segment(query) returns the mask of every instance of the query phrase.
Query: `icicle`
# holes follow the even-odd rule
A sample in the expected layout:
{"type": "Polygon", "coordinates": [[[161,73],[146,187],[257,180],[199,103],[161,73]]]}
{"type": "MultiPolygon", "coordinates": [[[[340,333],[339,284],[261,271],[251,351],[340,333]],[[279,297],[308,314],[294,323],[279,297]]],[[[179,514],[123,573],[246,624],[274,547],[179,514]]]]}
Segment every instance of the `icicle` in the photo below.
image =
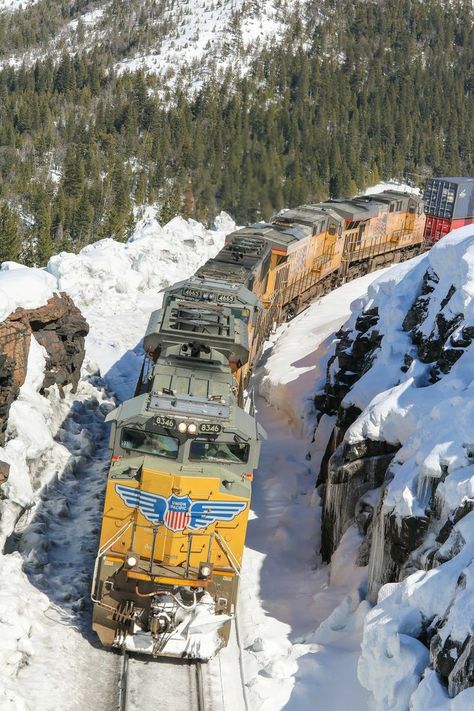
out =
{"type": "Polygon", "coordinates": [[[394,564],[387,552],[385,548],[385,513],[383,503],[386,490],[382,489],[374,516],[372,532],[372,538],[370,551],[368,575],[368,592],[367,597],[372,602],[376,602],[379,589],[389,578],[389,574],[393,569],[394,564]]]}
{"type": "Polygon", "coordinates": [[[417,482],[417,497],[421,508],[424,509],[427,507],[431,497],[433,485],[433,477],[427,476],[419,474],[417,482]]]}

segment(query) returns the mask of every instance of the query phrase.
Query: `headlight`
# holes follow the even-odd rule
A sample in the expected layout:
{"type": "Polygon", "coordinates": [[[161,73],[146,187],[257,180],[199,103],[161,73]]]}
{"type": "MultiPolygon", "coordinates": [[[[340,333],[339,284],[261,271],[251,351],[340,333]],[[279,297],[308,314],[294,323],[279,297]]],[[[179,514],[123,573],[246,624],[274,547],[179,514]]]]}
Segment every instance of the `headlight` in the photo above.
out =
{"type": "Polygon", "coordinates": [[[187,432],[192,435],[197,433],[197,425],[193,423],[192,423],[187,426],[187,432]]]}
{"type": "Polygon", "coordinates": [[[180,422],[177,428],[180,433],[185,433],[187,430],[187,426],[185,422],[180,422]]]}
{"type": "Polygon", "coordinates": [[[199,567],[199,578],[207,578],[211,575],[212,571],[212,564],[208,563],[201,563],[199,567]]]}
{"type": "Polygon", "coordinates": [[[138,562],[137,558],[133,555],[129,555],[126,560],[126,563],[129,568],[132,568],[136,566],[138,562]]]}

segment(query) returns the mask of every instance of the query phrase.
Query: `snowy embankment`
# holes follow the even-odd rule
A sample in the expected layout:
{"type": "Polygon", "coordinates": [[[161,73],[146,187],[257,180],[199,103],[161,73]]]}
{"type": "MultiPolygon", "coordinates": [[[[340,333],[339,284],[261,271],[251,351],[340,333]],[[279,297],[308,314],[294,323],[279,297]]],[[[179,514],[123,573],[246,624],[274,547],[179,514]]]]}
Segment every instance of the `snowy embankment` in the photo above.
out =
{"type": "MultiPolygon", "coordinates": [[[[290,323],[280,327],[267,347],[260,370],[256,376],[258,418],[269,434],[262,446],[261,462],[254,481],[252,505],[253,515],[249,524],[240,591],[239,614],[243,637],[245,671],[251,711],[300,710],[315,707],[323,709],[366,711],[369,697],[356,678],[364,617],[370,607],[362,598],[366,583],[367,568],[356,568],[355,561],[361,539],[354,528],[347,532],[330,568],[321,564],[318,554],[320,538],[320,499],[314,487],[316,474],[327,442],[321,430],[317,441],[311,443],[314,427],[314,404],[312,398],[315,380],[323,373],[337,330],[349,315],[351,302],[365,295],[368,286],[382,272],[378,272],[343,286],[317,302],[290,323]]],[[[329,436],[331,422],[327,421],[326,432],[329,436]]]]}
{"type": "Polygon", "coordinates": [[[89,630],[88,596],[101,512],[99,504],[108,460],[107,433],[103,418],[113,405],[112,394],[122,399],[131,395],[141,364],[140,343],[151,311],[160,306],[160,289],[193,273],[199,265],[221,248],[225,234],[236,226],[224,213],[216,219],[216,230],[207,230],[198,223],[177,218],[161,229],[150,210],[139,224],[131,240],[125,245],[107,239],[86,248],[78,255],[63,253],[51,259],[46,270],[28,269],[8,262],[0,273],[0,314],[3,319],[17,307],[34,308],[45,304],[55,291],[67,291],[86,317],[92,329],[87,340],[83,376],[76,395],[67,386],[64,399],[54,385],[45,397],[40,394],[46,359],[45,351],[32,337],[26,379],[10,411],[6,445],[0,449],[0,459],[10,464],[10,478],[2,488],[3,499],[0,503],[0,537],[8,552],[0,557],[3,584],[0,599],[0,708],[4,711],[44,711],[59,710],[78,711],[110,703],[110,673],[116,659],[100,650],[89,630]],[[104,671],[99,679],[92,670],[99,666],[104,671]]]}

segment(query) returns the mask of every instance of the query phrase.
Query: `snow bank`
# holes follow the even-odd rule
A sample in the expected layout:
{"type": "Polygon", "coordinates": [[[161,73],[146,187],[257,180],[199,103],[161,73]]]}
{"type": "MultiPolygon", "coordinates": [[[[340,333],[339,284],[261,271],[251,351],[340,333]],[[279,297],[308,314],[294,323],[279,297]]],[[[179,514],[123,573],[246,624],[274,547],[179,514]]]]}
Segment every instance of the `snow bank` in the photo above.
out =
{"type": "Polygon", "coordinates": [[[126,244],[108,238],[87,246],[77,255],[62,252],[50,259],[46,270],[56,277],[59,288],[68,292],[80,309],[94,309],[136,307],[141,294],[157,295],[160,290],[192,273],[196,267],[220,248],[225,234],[235,228],[235,223],[224,212],[215,219],[219,228],[212,230],[205,229],[199,222],[176,217],[161,228],[151,207],[126,244]]]}
{"type": "Polygon", "coordinates": [[[473,633],[474,609],[474,579],[472,557],[474,545],[474,514],[470,514],[458,523],[445,545],[445,550],[454,550],[462,539],[462,550],[445,563],[429,571],[418,571],[399,583],[391,583],[381,588],[377,604],[368,614],[365,621],[362,651],[358,671],[360,681],[372,693],[377,709],[403,711],[409,707],[415,711],[435,708],[444,711],[471,708],[462,704],[472,697],[472,690],[463,691],[452,699],[447,694],[436,673],[429,671],[430,656],[427,648],[418,638],[429,620],[446,621],[440,629],[443,641],[449,636],[461,644],[473,633]],[[461,574],[465,580],[464,588],[457,589],[461,574]]]}
{"type": "Polygon", "coordinates": [[[23,563],[21,556],[18,553],[6,556],[0,556],[0,574],[4,582],[0,589],[0,672],[1,676],[0,693],[0,708],[4,711],[29,711],[31,708],[23,694],[19,693],[17,686],[14,682],[21,667],[27,665],[30,657],[34,652],[34,646],[32,640],[38,626],[38,616],[44,613],[49,607],[49,602],[46,596],[39,592],[35,587],[31,585],[22,569],[23,563]]]}
{"type": "Polygon", "coordinates": [[[421,193],[420,189],[418,188],[396,180],[392,180],[385,182],[381,182],[377,184],[366,189],[363,194],[369,195],[370,194],[376,194],[385,191],[391,190],[399,192],[404,192],[412,194],[420,195],[421,193]]]}
{"type": "Polygon", "coordinates": [[[90,368],[101,374],[120,400],[130,397],[141,366],[143,352],[140,345],[147,325],[150,313],[161,305],[161,291],[168,286],[193,274],[200,265],[219,251],[227,234],[237,227],[232,219],[224,212],[216,217],[213,229],[207,229],[198,222],[177,217],[161,228],[157,220],[155,207],[149,207],[127,243],[119,243],[109,238],[87,246],[77,255],[64,252],[50,259],[46,270],[56,278],[58,289],[68,292],[90,325],[90,332],[86,340],[86,351],[90,360],[90,368]]]}
{"type": "Polygon", "coordinates": [[[5,262],[1,265],[0,274],[0,321],[4,320],[11,313],[20,307],[28,309],[43,306],[53,294],[57,287],[57,283],[55,277],[43,270],[25,267],[14,262],[5,262]]]}
{"type": "Polygon", "coordinates": [[[447,320],[462,314],[462,321],[453,334],[454,339],[460,334],[462,326],[474,324],[474,228],[470,225],[455,231],[439,242],[426,255],[393,268],[370,286],[365,308],[377,308],[379,313],[378,331],[384,334],[380,349],[370,370],[358,380],[343,402],[344,406],[354,404],[365,411],[346,433],[346,441],[353,443],[365,438],[403,444],[392,468],[397,474],[388,489],[384,505],[387,509],[394,507],[401,517],[419,513],[426,502],[418,496],[426,479],[440,479],[444,470],[453,475],[440,484],[436,494],[449,511],[461,503],[463,497],[472,495],[474,483],[471,472],[470,446],[474,424],[474,406],[472,400],[474,384],[474,366],[469,346],[462,356],[439,381],[431,384],[428,379],[431,365],[420,362],[409,333],[402,328],[404,318],[420,289],[424,273],[431,269],[437,276],[436,291],[429,295],[429,303],[420,330],[425,337],[436,337],[438,314],[442,311],[447,320]],[[405,373],[400,370],[407,352],[414,359],[405,373]],[[456,290],[443,310],[440,305],[452,287],[456,290]]]}

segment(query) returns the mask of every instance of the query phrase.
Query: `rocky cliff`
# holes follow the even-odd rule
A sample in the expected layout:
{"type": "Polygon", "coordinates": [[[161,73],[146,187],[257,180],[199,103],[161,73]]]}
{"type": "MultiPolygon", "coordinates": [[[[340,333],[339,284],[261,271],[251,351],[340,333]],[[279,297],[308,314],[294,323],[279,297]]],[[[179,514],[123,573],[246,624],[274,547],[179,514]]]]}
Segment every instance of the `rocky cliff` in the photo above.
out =
{"type": "Polygon", "coordinates": [[[0,323],[0,445],[4,444],[4,433],[6,428],[10,406],[17,397],[19,390],[25,379],[31,335],[46,349],[47,357],[43,390],[54,384],[58,385],[60,389],[67,384],[71,384],[76,389],[84,354],[84,339],[88,332],[88,326],[81,313],[67,294],[62,293],[53,295],[44,306],[33,309],[18,308],[0,323]]]}
{"type": "Polygon", "coordinates": [[[328,561],[347,529],[354,524],[365,538],[359,550],[358,565],[368,565],[368,599],[376,605],[366,620],[362,655],[359,665],[359,679],[373,694],[377,709],[433,708],[435,698],[442,708],[465,708],[450,705],[453,699],[472,702],[474,679],[474,350],[474,237],[472,228],[464,228],[436,245],[429,254],[394,268],[371,286],[367,300],[355,308],[352,318],[338,333],[337,345],[328,365],[326,380],[315,401],[320,414],[335,417],[335,424],[317,481],[323,495],[322,556],[328,561]]]}

